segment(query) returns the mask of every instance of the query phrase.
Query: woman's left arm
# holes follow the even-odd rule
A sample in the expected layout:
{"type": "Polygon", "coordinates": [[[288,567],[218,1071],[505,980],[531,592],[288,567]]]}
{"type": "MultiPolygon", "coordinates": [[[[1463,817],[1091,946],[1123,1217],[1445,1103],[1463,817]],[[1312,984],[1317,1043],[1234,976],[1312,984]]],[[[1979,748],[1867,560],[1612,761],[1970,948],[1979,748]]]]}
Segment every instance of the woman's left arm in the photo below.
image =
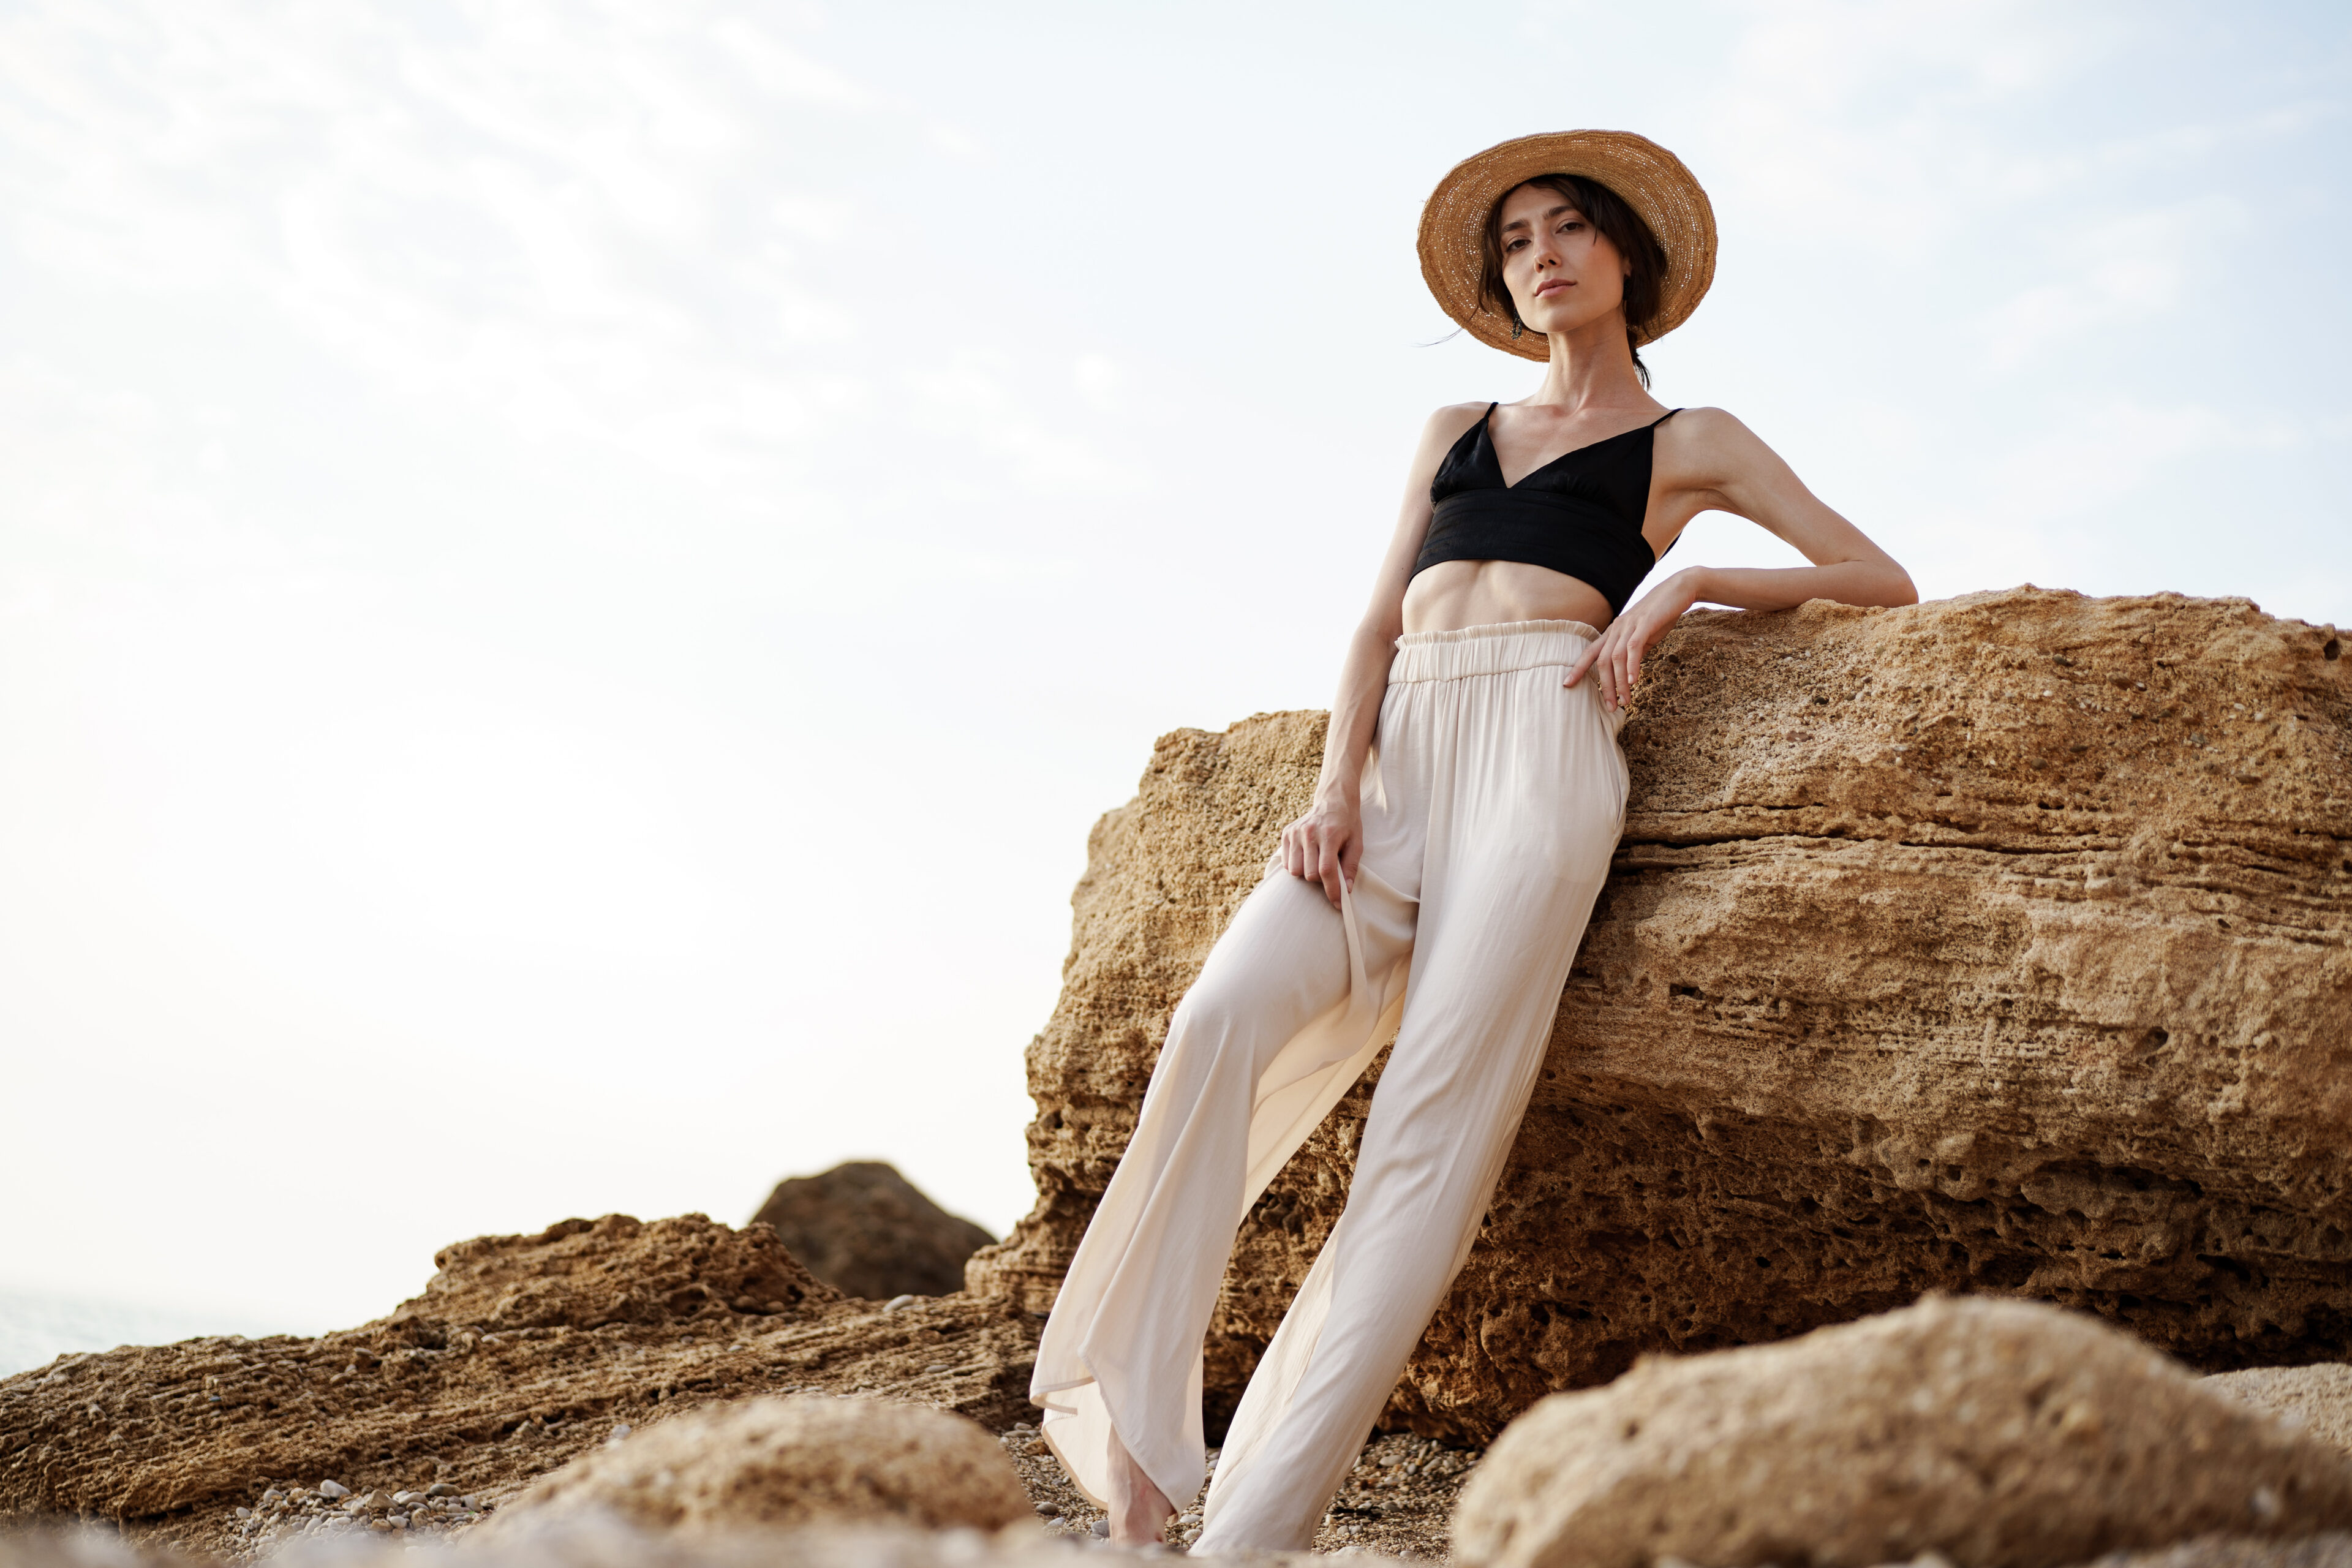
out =
{"type": "Polygon", "coordinates": [[[1752,610],[1783,610],[1816,598],[1859,605],[1893,606],[1916,603],[1916,592],[1906,572],[1855,526],[1811,494],[1784,460],[1736,418],[1719,409],[1688,409],[1657,428],[1654,473],[1657,504],[1677,534],[1701,510],[1722,510],[1751,520],[1802,552],[1814,564],[1795,569],[1685,568],[1659,583],[1619,616],[1570,670],[1565,684],[1572,686],[1591,668],[1607,706],[1620,709],[1629,700],[1645,653],[1694,605],[1704,602],[1752,610]]]}

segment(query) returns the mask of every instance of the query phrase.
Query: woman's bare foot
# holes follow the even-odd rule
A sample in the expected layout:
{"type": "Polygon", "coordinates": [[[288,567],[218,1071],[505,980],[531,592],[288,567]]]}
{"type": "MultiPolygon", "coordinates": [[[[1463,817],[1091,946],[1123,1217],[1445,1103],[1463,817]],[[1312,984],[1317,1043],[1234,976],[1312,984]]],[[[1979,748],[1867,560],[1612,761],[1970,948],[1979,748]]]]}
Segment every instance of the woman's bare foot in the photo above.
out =
{"type": "Polygon", "coordinates": [[[1110,1542],[1124,1546],[1140,1546],[1160,1543],[1168,1523],[1176,1511],[1169,1500],[1129,1453],[1114,1431],[1109,1439],[1110,1453],[1108,1523],[1110,1542]]]}

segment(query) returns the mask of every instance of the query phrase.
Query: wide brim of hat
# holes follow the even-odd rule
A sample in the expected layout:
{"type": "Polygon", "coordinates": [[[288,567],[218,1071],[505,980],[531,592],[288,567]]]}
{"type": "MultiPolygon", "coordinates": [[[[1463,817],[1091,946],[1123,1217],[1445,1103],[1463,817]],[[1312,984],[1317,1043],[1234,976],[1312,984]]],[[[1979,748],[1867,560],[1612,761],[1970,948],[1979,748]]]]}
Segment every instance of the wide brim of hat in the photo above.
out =
{"type": "Polygon", "coordinates": [[[1417,243],[1424,279],[1445,312],[1480,341],[1525,359],[1548,361],[1549,339],[1531,331],[1514,340],[1509,314],[1491,311],[1479,298],[1484,230],[1495,205],[1504,195],[1534,176],[1549,174],[1576,174],[1595,180],[1623,198],[1646,222],[1665,253],[1667,267],[1658,313],[1640,335],[1643,344],[1655,340],[1686,321],[1712,283],[1717,235],[1710,202],[1696,179],[1674,153],[1636,133],[1604,131],[1576,131],[1524,137],[1499,144],[1462,162],[1443,178],[1423,208],[1417,243]]]}

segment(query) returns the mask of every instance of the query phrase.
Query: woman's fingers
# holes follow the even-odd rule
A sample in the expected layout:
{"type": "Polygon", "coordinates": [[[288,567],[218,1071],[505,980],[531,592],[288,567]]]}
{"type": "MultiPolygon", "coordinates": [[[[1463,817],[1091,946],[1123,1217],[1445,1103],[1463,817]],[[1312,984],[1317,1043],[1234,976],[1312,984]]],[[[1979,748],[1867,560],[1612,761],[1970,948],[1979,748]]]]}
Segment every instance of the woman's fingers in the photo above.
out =
{"type": "Polygon", "coordinates": [[[1591,668],[1601,648],[1601,642],[1597,639],[1586,646],[1584,652],[1572,664],[1563,683],[1565,687],[1573,688],[1580,678],[1591,668]]]}
{"type": "Polygon", "coordinates": [[[1361,853],[1360,832],[1354,823],[1328,823],[1302,818],[1284,827],[1279,843],[1279,862],[1289,874],[1320,885],[1330,903],[1339,908],[1343,889],[1352,888],[1361,853]]]}
{"type": "Polygon", "coordinates": [[[1328,832],[1310,823],[1300,823],[1285,831],[1285,862],[1290,873],[1304,879],[1320,883],[1336,906],[1338,900],[1335,889],[1336,859],[1328,832]]]}
{"type": "Polygon", "coordinates": [[[1614,710],[1625,707],[1640,677],[1645,648],[1642,636],[1633,629],[1634,616],[1614,624],[1601,637],[1589,646],[1571,667],[1563,685],[1571,687],[1590,670],[1598,693],[1606,707],[1614,710]]]}

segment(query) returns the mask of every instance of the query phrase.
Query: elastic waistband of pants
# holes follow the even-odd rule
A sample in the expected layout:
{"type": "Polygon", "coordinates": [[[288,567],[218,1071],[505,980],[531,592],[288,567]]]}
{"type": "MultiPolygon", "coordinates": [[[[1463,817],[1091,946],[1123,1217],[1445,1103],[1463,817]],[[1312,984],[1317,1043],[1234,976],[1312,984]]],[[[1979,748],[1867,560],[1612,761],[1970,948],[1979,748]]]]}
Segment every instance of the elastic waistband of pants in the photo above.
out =
{"type": "Polygon", "coordinates": [[[1568,620],[1538,620],[1471,626],[1449,631],[1409,633],[1398,637],[1389,684],[1463,679],[1572,663],[1600,634],[1587,624],[1568,620]]]}

